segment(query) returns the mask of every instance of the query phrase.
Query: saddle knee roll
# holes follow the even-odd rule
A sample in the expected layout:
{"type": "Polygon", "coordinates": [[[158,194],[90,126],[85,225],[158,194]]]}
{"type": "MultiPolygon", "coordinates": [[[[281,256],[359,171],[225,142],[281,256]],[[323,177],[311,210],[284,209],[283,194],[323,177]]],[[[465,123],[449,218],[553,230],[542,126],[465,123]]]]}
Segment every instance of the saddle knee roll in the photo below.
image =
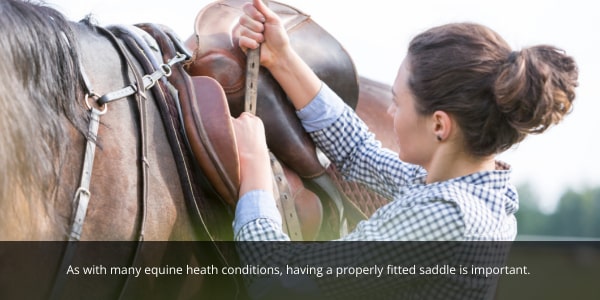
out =
{"type": "Polygon", "coordinates": [[[216,191],[226,203],[234,207],[238,200],[240,181],[240,171],[239,156],[237,145],[225,94],[219,83],[213,78],[202,76],[191,77],[195,101],[188,101],[189,107],[184,109],[184,125],[191,148],[201,168],[216,191]]]}

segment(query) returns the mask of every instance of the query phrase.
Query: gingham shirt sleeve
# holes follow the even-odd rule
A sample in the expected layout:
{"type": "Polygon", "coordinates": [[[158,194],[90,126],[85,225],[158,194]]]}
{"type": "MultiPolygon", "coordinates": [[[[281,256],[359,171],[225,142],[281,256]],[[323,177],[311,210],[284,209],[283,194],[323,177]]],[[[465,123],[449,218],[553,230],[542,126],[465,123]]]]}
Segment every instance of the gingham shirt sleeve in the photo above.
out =
{"type": "Polygon", "coordinates": [[[363,183],[389,199],[398,194],[402,187],[412,183],[424,174],[423,168],[400,161],[397,154],[388,149],[382,148],[381,144],[369,130],[366,124],[358,118],[354,111],[341,100],[326,84],[322,84],[322,88],[313,100],[304,108],[297,113],[305,129],[311,136],[317,145],[335,165],[345,179],[363,183]]]}
{"type": "Polygon", "coordinates": [[[282,232],[282,219],[272,194],[261,190],[254,190],[245,194],[240,198],[236,207],[235,218],[233,224],[234,234],[234,238],[239,241],[286,241],[290,238],[282,232]]]}

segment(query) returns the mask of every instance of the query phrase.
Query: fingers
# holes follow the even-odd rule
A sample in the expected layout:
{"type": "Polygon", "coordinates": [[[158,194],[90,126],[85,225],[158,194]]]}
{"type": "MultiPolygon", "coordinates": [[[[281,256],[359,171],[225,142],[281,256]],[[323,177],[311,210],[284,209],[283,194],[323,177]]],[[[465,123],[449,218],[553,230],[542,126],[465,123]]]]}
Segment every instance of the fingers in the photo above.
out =
{"type": "Polygon", "coordinates": [[[239,23],[251,31],[257,32],[258,33],[262,33],[264,30],[264,17],[259,13],[256,10],[253,6],[246,5],[244,6],[246,13],[242,15],[240,17],[239,23]]]}
{"type": "Polygon", "coordinates": [[[254,0],[253,3],[245,3],[242,7],[244,14],[249,18],[245,21],[249,21],[252,20],[256,23],[252,24],[248,24],[248,27],[258,32],[263,32],[264,28],[263,23],[272,24],[276,25],[280,23],[280,20],[278,15],[268,7],[260,0],[254,0]],[[261,26],[257,29],[256,26],[261,26]]]}
{"type": "Polygon", "coordinates": [[[243,49],[241,50],[251,49],[255,49],[259,47],[260,43],[253,39],[249,38],[245,36],[240,36],[239,41],[239,46],[243,49]]]}
{"type": "Polygon", "coordinates": [[[258,10],[257,6],[254,5],[250,3],[245,3],[242,7],[242,9],[245,14],[258,22],[262,23],[266,22],[266,18],[261,11],[258,10]]]}
{"type": "Polygon", "coordinates": [[[238,23],[241,25],[240,30],[239,46],[243,49],[255,49],[259,47],[260,43],[264,42],[264,37],[263,33],[265,28],[263,22],[264,22],[264,18],[261,13],[257,11],[255,7],[251,3],[246,3],[243,7],[245,14],[241,15],[238,23]]]}
{"type": "Polygon", "coordinates": [[[260,60],[262,66],[269,68],[276,63],[276,59],[282,50],[286,50],[289,43],[289,39],[279,16],[269,9],[262,1],[254,0],[255,1],[245,3],[242,8],[244,13],[240,16],[236,30],[239,34],[239,38],[237,42],[241,49],[245,52],[249,49],[256,49],[263,45],[260,60]]]}
{"type": "Polygon", "coordinates": [[[237,118],[232,118],[232,122],[234,126],[234,130],[238,131],[243,134],[251,134],[260,136],[264,136],[264,124],[260,118],[248,112],[244,112],[237,118]]]}
{"type": "Polygon", "coordinates": [[[241,120],[255,120],[260,122],[261,121],[260,118],[253,114],[249,112],[242,112],[238,118],[236,119],[241,120]]]}
{"type": "Polygon", "coordinates": [[[240,17],[239,24],[241,25],[239,29],[240,31],[240,45],[249,48],[253,49],[257,47],[260,43],[264,42],[264,34],[263,36],[264,28],[264,24],[253,19],[252,19],[247,15],[243,15],[240,17]]]}
{"type": "Polygon", "coordinates": [[[246,161],[254,159],[258,157],[261,158],[268,157],[268,149],[266,139],[264,126],[261,119],[249,113],[244,112],[237,118],[232,118],[233,127],[240,160],[241,161],[246,161]]]}
{"type": "Polygon", "coordinates": [[[253,0],[253,5],[264,17],[263,23],[264,22],[269,22],[273,21],[277,19],[277,15],[261,0],[253,0]]]}

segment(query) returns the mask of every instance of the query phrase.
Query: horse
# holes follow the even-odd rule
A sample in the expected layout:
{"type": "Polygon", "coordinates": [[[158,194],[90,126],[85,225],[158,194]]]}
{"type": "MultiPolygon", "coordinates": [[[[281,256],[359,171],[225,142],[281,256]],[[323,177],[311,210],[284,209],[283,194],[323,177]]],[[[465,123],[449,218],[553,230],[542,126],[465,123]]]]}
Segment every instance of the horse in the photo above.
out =
{"type": "MultiPolygon", "coordinates": [[[[117,46],[120,42],[114,39],[89,19],[71,23],[59,12],[49,7],[24,1],[8,0],[0,3],[0,28],[3,37],[0,42],[3,58],[0,63],[0,147],[0,241],[65,241],[69,239],[76,195],[85,193],[90,198],[84,225],[76,239],[83,241],[144,241],[151,250],[144,253],[156,260],[147,264],[161,265],[161,254],[169,245],[159,243],[152,247],[150,241],[210,241],[231,239],[230,219],[230,209],[195,190],[204,205],[200,222],[191,217],[189,205],[185,203],[185,179],[181,177],[166,129],[171,125],[162,120],[154,94],[143,91],[99,107],[94,102],[98,97],[141,81],[142,68],[129,51],[117,46]],[[87,144],[92,144],[96,148],[92,171],[83,169],[87,144]],[[99,111],[96,135],[89,129],[94,117],[91,110],[99,111]],[[80,183],[85,172],[90,172],[90,188],[82,188],[80,183]],[[145,124],[145,142],[140,131],[142,120],[145,124]],[[147,109],[141,112],[139,103],[146,102],[147,109]]],[[[68,255],[70,243],[10,243],[0,251],[3,263],[0,282],[7,286],[0,293],[12,299],[11,291],[20,291],[34,298],[46,298],[53,290],[58,272],[64,274],[59,263],[67,257],[67,265],[78,262],[78,252],[105,252],[102,257],[110,257],[113,266],[127,266],[134,263],[141,243],[115,245],[108,242],[97,244],[81,244],[73,255],[68,255]],[[26,261],[32,266],[45,266],[33,270],[16,263],[12,255],[17,255],[17,261],[26,261]],[[30,278],[38,279],[33,286],[19,284],[31,283],[30,278]]],[[[85,290],[92,285],[98,298],[117,298],[125,279],[119,277],[113,281],[99,280],[78,284],[66,282],[66,287],[75,287],[72,295],[88,295],[85,290]]],[[[200,275],[190,292],[207,291],[200,275]]],[[[210,263],[218,264],[221,253],[209,253],[210,263]]],[[[181,257],[185,263],[194,258],[200,265],[206,257],[181,257]]]]}
{"type": "MultiPolygon", "coordinates": [[[[197,187],[186,174],[202,175],[200,171],[192,166],[193,158],[176,156],[173,149],[173,139],[183,149],[186,143],[169,135],[175,125],[163,120],[156,94],[143,92],[142,82],[143,68],[128,48],[88,18],[80,22],[70,22],[59,12],[46,6],[15,0],[0,2],[0,28],[3,38],[0,43],[4,58],[0,63],[0,145],[0,241],[65,241],[72,237],[72,225],[77,195],[90,196],[84,224],[75,239],[83,241],[143,241],[147,246],[149,241],[207,241],[209,245],[200,255],[184,250],[185,255],[172,263],[179,263],[227,265],[229,257],[212,242],[232,240],[231,231],[232,209],[220,201],[217,196],[197,187]],[[133,94],[100,106],[93,100],[138,83],[133,94]],[[85,170],[86,150],[91,145],[96,148],[92,171],[85,170]],[[90,188],[81,188],[83,173],[90,177],[90,188]],[[97,132],[89,129],[95,121],[98,126],[97,132]],[[182,164],[188,166],[185,172],[176,167],[182,164]]],[[[81,263],[77,255],[69,257],[71,243],[50,243],[36,248],[27,243],[9,246],[13,251],[0,250],[1,261],[10,261],[11,255],[21,250],[29,255],[27,261],[32,266],[46,266],[34,274],[20,271],[23,266],[3,263],[0,282],[16,284],[0,293],[8,297],[17,289],[27,290],[28,296],[39,298],[56,293],[56,276],[71,261],[81,263]],[[35,279],[36,287],[18,284],[19,278],[35,279]]],[[[99,298],[140,297],[140,293],[129,295],[138,282],[127,277],[112,281],[102,279],[81,281],[66,278],[65,288],[73,288],[72,295],[87,295],[86,291],[90,286],[103,287],[94,294],[99,298]]],[[[225,280],[224,285],[202,284],[211,280],[199,276],[190,284],[181,281],[162,292],[196,296],[227,292],[238,294],[240,287],[235,280],[225,280]]],[[[140,244],[82,244],[83,252],[104,252],[113,266],[125,266],[137,263],[140,244]]],[[[156,244],[150,251],[152,260],[141,258],[148,266],[164,264],[163,252],[172,245],[156,244]]],[[[361,93],[358,103],[371,101],[367,86],[374,86],[377,91],[385,94],[386,87],[361,79],[361,93]]],[[[150,285],[164,288],[164,283],[149,278],[150,285]]],[[[154,295],[161,288],[143,291],[142,296],[154,295]]],[[[366,115],[378,113],[365,110],[366,115]]]]}

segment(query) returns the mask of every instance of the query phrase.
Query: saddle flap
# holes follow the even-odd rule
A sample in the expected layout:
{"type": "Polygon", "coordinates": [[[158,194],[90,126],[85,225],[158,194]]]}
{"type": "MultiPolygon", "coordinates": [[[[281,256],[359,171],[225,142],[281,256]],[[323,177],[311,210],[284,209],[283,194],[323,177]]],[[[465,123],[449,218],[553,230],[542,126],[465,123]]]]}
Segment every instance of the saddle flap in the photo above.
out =
{"type": "Polygon", "coordinates": [[[224,91],[215,79],[204,76],[191,76],[193,96],[192,100],[186,104],[190,106],[186,108],[182,102],[183,122],[191,149],[201,167],[217,192],[222,196],[227,203],[233,206],[237,203],[240,184],[240,175],[239,156],[229,109],[224,91]]]}

